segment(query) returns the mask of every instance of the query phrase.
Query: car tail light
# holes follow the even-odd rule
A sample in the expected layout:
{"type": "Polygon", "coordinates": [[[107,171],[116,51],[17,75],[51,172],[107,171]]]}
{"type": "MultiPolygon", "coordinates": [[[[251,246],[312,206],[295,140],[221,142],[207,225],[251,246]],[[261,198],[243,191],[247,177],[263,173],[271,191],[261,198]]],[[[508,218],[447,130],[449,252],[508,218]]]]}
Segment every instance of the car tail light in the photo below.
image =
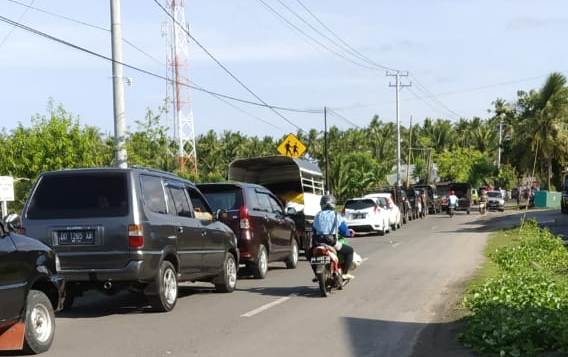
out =
{"type": "Polygon", "coordinates": [[[138,224],[132,224],[128,226],[128,240],[129,248],[135,249],[139,249],[144,247],[144,243],[143,226],[138,224]]]}
{"type": "Polygon", "coordinates": [[[250,222],[250,218],[249,213],[247,208],[243,206],[240,210],[240,228],[242,229],[249,230],[251,227],[250,222]]]}

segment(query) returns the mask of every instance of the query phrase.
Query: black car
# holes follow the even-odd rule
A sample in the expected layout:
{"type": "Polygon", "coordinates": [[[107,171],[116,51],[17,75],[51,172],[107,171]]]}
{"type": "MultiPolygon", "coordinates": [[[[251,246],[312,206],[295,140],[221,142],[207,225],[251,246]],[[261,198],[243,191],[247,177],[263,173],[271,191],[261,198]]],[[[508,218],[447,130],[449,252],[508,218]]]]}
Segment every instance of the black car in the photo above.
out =
{"type": "Polygon", "coordinates": [[[17,349],[23,349],[30,353],[41,353],[47,351],[50,347],[54,338],[55,326],[54,312],[62,308],[64,297],[64,280],[57,272],[58,259],[55,253],[46,245],[23,235],[15,233],[11,223],[0,222],[0,350],[17,349]],[[23,346],[21,342],[23,336],[23,346]]]}
{"type": "Polygon", "coordinates": [[[41,174],[23,210],[22,225],[29,235],[51,246],[60,257],[62,274],[68,283],[66,307],[70,307],[74,297],[89,289],[99,289],[109,294],[124,289],[145,294],[155,311],[171,311],[177,302],[178,281],[203,281],[213,283],[218,292],[231,292],[235,289],[239,262],[239,252],[235,235],[229,227],[219,221],[220,212],[212,212],[207,201],[194,184],[170,173],[144,168],[97,168],[56,171],[41,174]]]}

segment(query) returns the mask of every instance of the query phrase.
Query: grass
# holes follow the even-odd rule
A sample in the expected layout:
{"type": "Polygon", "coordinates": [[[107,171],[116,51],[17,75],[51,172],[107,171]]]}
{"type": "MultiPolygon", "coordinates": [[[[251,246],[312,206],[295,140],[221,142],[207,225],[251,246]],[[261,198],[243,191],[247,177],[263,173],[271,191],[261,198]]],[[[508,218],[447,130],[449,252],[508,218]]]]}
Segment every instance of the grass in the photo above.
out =
{"type": "Polygon", "coordinates": [[[524,227],[522,232],[517,228],[495,232],[490,236],[485,251],[486,260],[472,279],[468,282],[461,307],[466,323],[461,339],[466,346],[483,355],[516,356],[532,356],[550,352],[568,353],[568,251],[562,241],[547,230],[539,228],[536,222],[530,220],[524,227]]]}

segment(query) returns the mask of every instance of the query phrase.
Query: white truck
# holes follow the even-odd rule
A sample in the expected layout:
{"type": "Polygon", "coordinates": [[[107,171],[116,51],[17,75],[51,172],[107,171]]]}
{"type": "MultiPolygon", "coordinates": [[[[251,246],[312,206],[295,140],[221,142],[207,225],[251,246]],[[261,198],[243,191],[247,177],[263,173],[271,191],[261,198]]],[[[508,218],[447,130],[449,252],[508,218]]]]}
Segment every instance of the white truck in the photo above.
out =
{"type": "Polygon", "coordinates": [[[325,190],[324,177],[317,164],[307,160],[292,158],[284,156],[268,156],[234,160],[229,166],[228,179],[232,181],[251,183],[262,185],[271,191],[280,199],[295,222],[300,249],[306,251],[311,244],[313,218],[320,210],[320,200],[325,190]]]}

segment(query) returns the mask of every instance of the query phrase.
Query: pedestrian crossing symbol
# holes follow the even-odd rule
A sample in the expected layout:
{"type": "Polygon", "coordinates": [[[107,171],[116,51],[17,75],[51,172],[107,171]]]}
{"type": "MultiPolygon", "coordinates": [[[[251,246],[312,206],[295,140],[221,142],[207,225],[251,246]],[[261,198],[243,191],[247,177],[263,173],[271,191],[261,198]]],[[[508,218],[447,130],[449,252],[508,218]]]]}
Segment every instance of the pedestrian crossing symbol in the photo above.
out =
{"type": "Polygon", "coordinates": [[[306,150],[306,146],[293,134],[289,134],[282,142],[277,149],[281,155],[290,157],[294,158],[298,158],[304,154],[306,150]]]}

